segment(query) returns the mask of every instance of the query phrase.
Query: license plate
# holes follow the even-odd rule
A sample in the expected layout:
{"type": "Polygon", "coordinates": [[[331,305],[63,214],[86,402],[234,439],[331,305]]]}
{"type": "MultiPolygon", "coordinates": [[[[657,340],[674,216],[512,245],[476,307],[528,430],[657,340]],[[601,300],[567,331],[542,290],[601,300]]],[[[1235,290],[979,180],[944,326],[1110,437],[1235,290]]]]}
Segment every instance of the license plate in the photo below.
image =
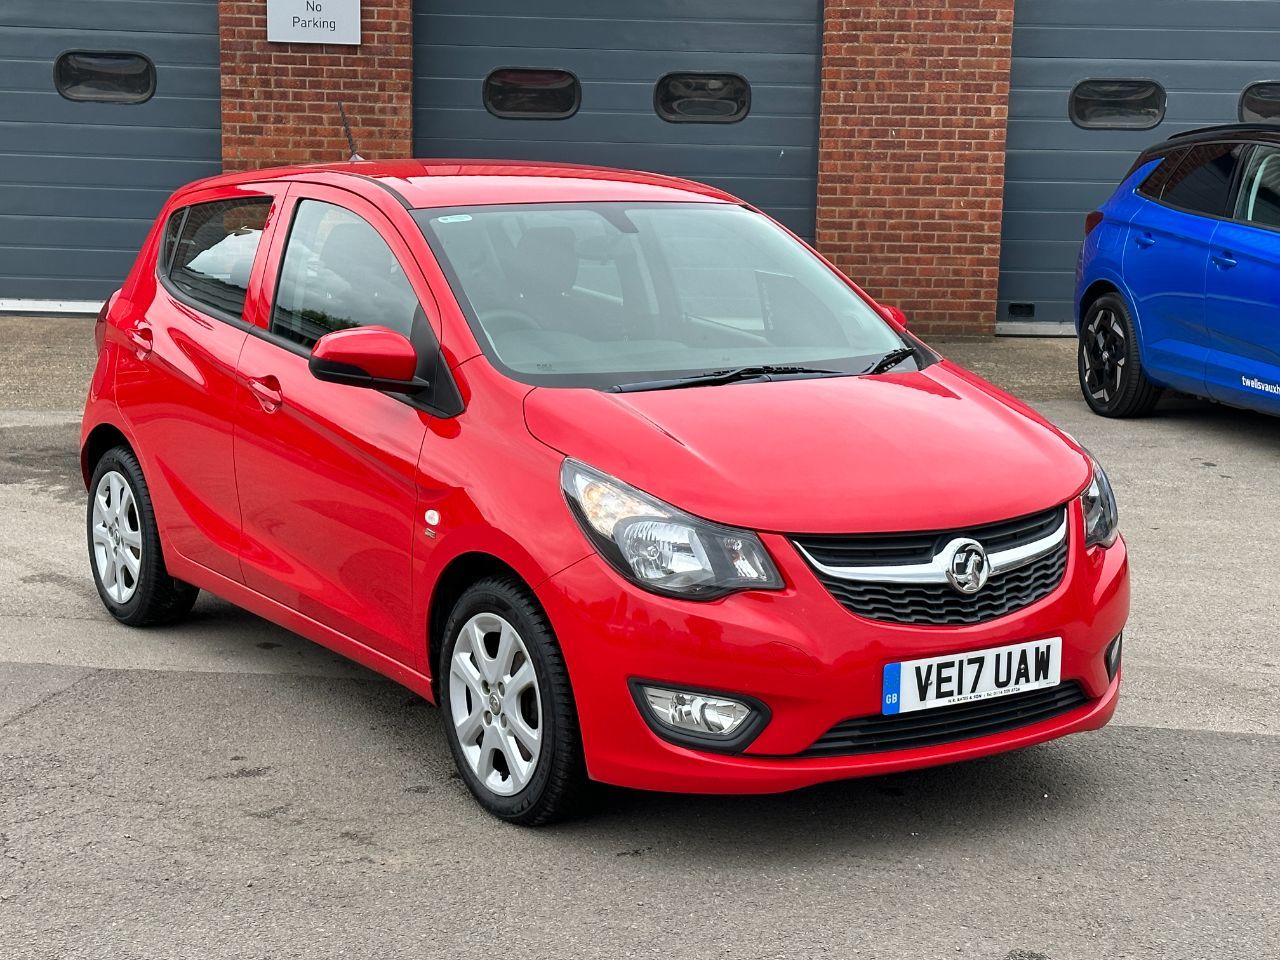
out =
{"type": "Polygon", "coordinates": [[[1052,638],[987,649],[888,664],[884,668],[882,714],[897,714],[998,697],[1054,686],[1060,682],[1061,662],[1061,638],[1052,638]]]}

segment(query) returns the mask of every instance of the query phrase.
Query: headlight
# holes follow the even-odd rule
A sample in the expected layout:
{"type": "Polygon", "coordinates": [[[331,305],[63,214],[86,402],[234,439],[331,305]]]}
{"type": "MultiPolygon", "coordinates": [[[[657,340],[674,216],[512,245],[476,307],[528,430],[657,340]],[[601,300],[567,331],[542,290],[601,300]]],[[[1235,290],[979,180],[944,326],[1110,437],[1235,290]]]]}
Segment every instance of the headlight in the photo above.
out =
{"type": "Polygon", "coordinates": [[[1093,475],[1090,485],[1080,497],[1084,519],[1086,547],[1097,545],[1109,546],[1115,542],[1118,534],[1118,512],[1114,494],[1108,479],[1102,467],[1095,461],[1093,475]]]}
{"type": "Polygon", "coordinates": [[[758,537],[752,532],[714,524],[688,514],[570,458],[562,466],[562,485],[573,514],[595,547],[621,574],[653,592],[694,599],[710,599],[744,589],[780,589],[784,583],[758,537]]]}

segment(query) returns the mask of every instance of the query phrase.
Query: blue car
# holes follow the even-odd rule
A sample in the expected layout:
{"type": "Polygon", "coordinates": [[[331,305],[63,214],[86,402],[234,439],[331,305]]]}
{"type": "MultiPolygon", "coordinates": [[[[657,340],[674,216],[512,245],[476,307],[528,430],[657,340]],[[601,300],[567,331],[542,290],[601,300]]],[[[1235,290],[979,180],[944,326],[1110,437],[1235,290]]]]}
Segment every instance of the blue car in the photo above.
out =
{"type": "Polygon", "coordinates": [[[1280,416],[1280,125],[1234,124],[1182,133],[1144,151],[1109,200],[1086,218],[1086,236],[1078,263],[1076,296],[1079,376],[1084,398],[1095,413],[1112,418],[1149,414],[1166,388],[1280,416]]]}

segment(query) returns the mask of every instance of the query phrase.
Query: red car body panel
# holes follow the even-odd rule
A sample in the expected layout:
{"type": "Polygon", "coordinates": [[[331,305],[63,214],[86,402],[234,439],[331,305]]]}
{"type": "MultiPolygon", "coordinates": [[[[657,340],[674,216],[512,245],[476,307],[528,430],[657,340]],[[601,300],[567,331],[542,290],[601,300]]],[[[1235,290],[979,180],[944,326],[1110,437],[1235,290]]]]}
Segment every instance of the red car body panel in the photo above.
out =
{"type": "MultiPolygon", "coordinates": [[[[826,780],[905,769],[983,755],[1105,725],[1114,710],[1119,681],[1109,681],[1103,659],[1104,648],[1123,628],[1129,605],[1127,560],[1121,540],[1111,549],[1075,554],[1062,583],[1050,596],[1017,614],[970,627],[922,627],[875,623],[850,615],[818,582],[788,540],[775,534],[763,537],[787,584],[785,591],[740,593],[690,609],[690,603],[620,589],[625,581],[595,555],[556,575],[538,591],[567,654],[593,778],[650,789],[716,793],[795,788],[826,780]],[[791,759],[842,719],[879,713],[884,663],[1050,637],[1063,638],[1062,677],[1080,680],[1091,700],[1088,705],[1043,723],[978,739],[888,753],[817,759],[791,759]],[[656,737],[636,711],[619,710],[627,695],[627,678],[638,677],[674,685],[705,685],[753,695],[770,706],[774,718],[743,755],[732,756],[698,753],[656,737]],[[695,769],[680,761],[695,756],[706,760],[695,769]]],[[[1070,537],[1083,538],[1079,508],[1070,511],[1070,537]]]]}
{"type": "MultiPolygon", "coordinates": [[[[183,557],[224,576],[240,579],[241,533],[240,508],[234,473],[224,469],[232,460],[232,420],[226,415],[237,393],[237,366],[247,335],[244,329],[218,321],[169,296],[155,278],[154,264],[167,211],[157,222],[138,259],[152,265],[151,270],[134,269],[107,322],[106,346],[115,356],[114,404],[145,469],[157,514],[165,518],[161,529],[167,555],[183,557]]],[[[276,185],[248,191],[236,185],[193,191],[185,202],[226,199],[251,193],[271,197],[284,195],[276,185]]],[[[255,267],[261,271],[262,250],[255,267]]]]}
{"type": "MultiPolygon", "coordinates": [[[[249,335],[238,363],[240,386],[234,398],[234,470],[242,514],[242,572],[246,586],[381,653],[411,663],[420,644],[410,625],[413,600],[412,556],[417,508],[417,466],[428,417],[389,394],[320,383],[309,372],[307,350],[287,350],[272,341],[249,335]]],[[[307,197],[343,205],[370,221],[391,244],[401,263],[410,263],[411,254],[378,207],[347,191],[309,184],[292,185],[278,220],[287,223],[299,198],[307,197]]],[[[274,278],[282,257],[286,230],[264,237],[266,273],[274,278]]],[[[259,293],[249,322],[263,331],[269,324],[270,298],[259,293]]],[[[436,313],[429,289],[421,278],[410,278],[429,319],[436,313]]]]}
{"type": "Polygon", "coordinates": [[[737,385],[729,405],[717,390],[608,393],[592,390],[536,389],[524,401],[530,432],[551,446],[699,516],[725,524],[792,533],[891,532],[895,530],[960,528],[1028,514],[1076,496],[1088,483],[1092,469],[1085,454],[1056,439],[1058,434],[1039,415],[1011,407],[999,391],[956,375],[948,363],[909,373],[737,385]],[[964,497],[950,496],[963,477],[964,497]],[[857,496],[850,496],[850,479],[856,478],[857,496]]]}
{"type": "Polygon", "coordinates": [[[434,701],[429,648],[438,583],[453,565],[480,556],[502,562],[531,586],[547,613],[570,670],[590,775],[611,783],[670,791],[757,792],[974,757],[1101,726],[1114,711],[1120,675],[1109,681],[1102,653],[1124,626],[1130,601],[1125,543],[1085,549],[1078,495],[1090,480],[1090,460],[1080,448],[1030,409],[968,372],[943,361],[916,372],[631,394],[527,386],[503,375],[485,356],[408,208],[494,203],[606,200],[740,203],[719,190],[659,176],[548,164],[394,161],[233,173],[182,189],[169,200],[121,292],[105,310],[100,356],[83,417],[85,458],[98,437],[122,435],[138,455],[148,481],[170,572],[388,675],[434,701]],[[427,316],[466,408],[455,418],[436,417],[387,393],[320,381],[310,374],[306,351],[287,349],[265,335],[292,211],[300,198],[322,199],[359,213],[388,241],[427,316]],[[933,530],[1001,520],[1068,503],[1070,553],[1066,576],[1050,595],[1008,616],[968,627],[921,627],[875,622],[850,614],[821,584],[785,534],[933,530]],[[1063,678],[1080,681],[1089,703],[1057,718],[992,736],[882,754],[815,759],[794,758],[841,719],[878,713],[885,663],[1061,636],[1063,678]],[[574,457],[706,519],[758,530],[786,585],[699,603],[655,595],[626,580],[598,555],[570,515],[558,479],[565,456],[574,457]],[[156,277],[157,250],[168,213],[192,202],[245,195],[269,196],[273,203],[252,270],[241,324],[212,319],[178,299],[156,277]],[[641,717],[627,686],[635,678],[747,694],[769,704],[773,718],[743,754],[694,751],[657,737],[641,717]]]}

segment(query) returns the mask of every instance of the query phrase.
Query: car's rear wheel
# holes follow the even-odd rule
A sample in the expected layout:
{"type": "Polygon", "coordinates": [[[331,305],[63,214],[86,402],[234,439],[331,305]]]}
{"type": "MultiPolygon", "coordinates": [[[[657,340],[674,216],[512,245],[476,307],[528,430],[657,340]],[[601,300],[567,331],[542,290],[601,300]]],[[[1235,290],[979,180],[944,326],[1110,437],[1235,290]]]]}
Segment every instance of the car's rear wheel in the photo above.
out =
{"type": "Polygon", "coordinates": [[[128,448],[121,446],[107,451],[98,462],[90,483],[87,516],[87,535],[90,565],[101,601],[114,618],[127,625],[142,626],[173,622],[189,612],[198,596],[198,589],[168,575],[149,492],[138,461],[128,448]]]}
{"type": "Polygon", "coordinates": [[[1118,294],[1107,294],[1095,301],[1088,310],[1081,326],[1078,348],[1078,366],[1081,389],[1085,400],[1093,411],[1103,416],[1119,418],[1144,416],[1151,413],[1163,391],[1149,380],[1142,366],[1130,310],[1118,294]]]}
{"type": "Polygon", "coordinates": [[[588,786],[575,707],[563,658],[543,612],[520,582],[512,577],[492,577],[472,585],[457,601],[446,625],[439,666],[439,695],[447,736],[461,776],[480,804],[502,820],[532,826],[551,822],[575,813],[584,801],[588,786]]]}

